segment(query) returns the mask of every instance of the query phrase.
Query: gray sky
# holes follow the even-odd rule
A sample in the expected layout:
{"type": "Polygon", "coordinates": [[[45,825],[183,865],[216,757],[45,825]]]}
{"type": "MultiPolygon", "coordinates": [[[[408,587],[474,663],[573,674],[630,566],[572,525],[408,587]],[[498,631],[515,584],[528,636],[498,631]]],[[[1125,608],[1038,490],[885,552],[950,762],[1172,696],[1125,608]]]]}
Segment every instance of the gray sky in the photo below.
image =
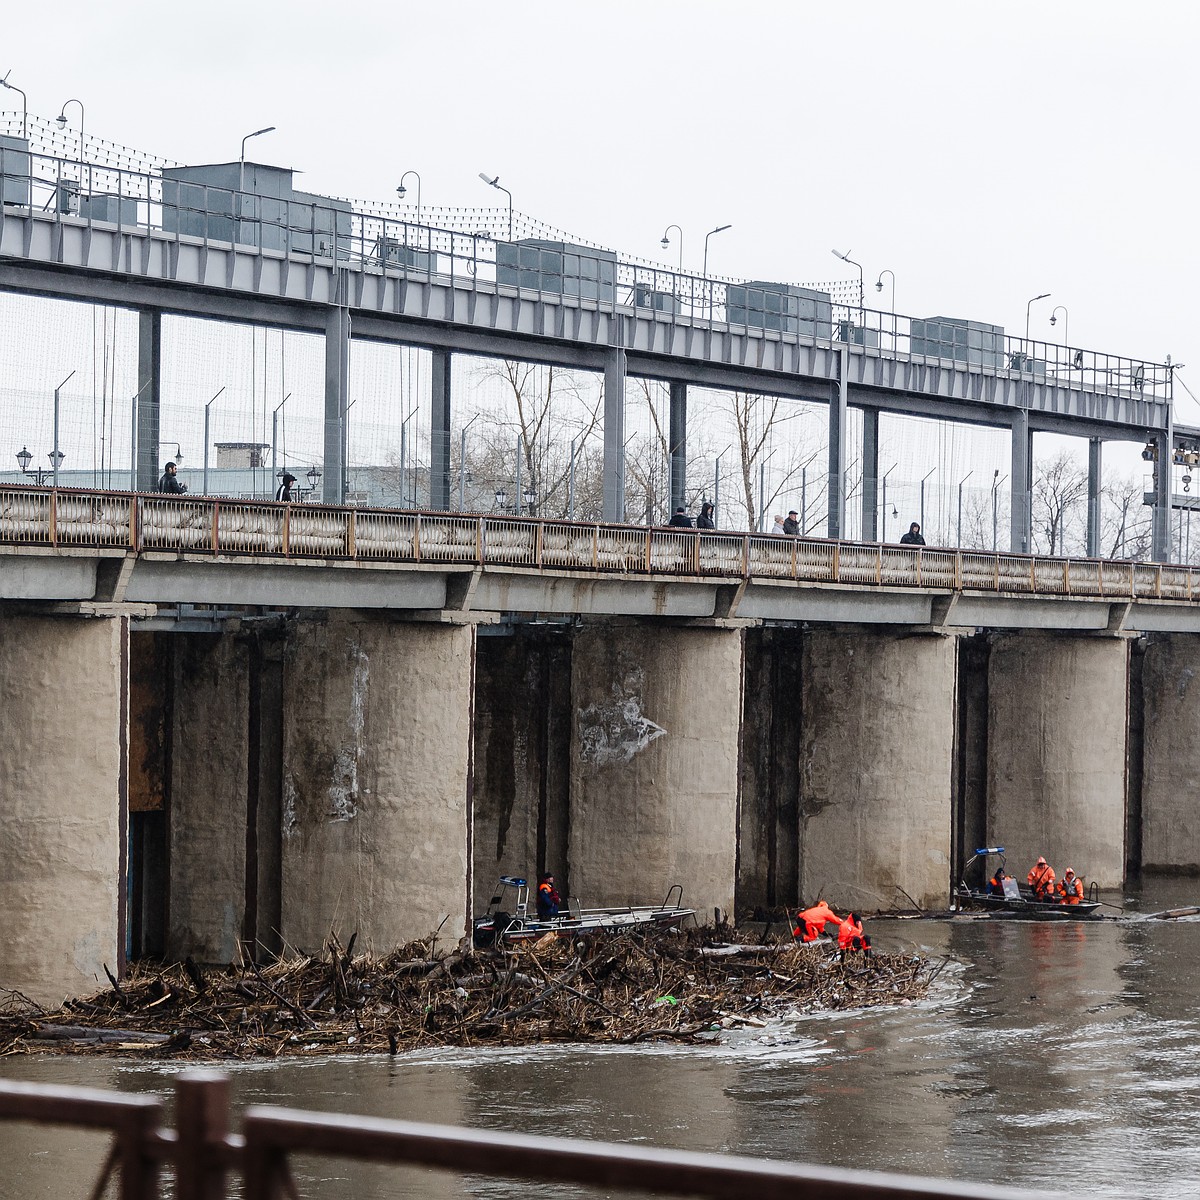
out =
{"type": "MultiPolygon", "coordinates": [[[[1192,61],[1200,15],[1183,4],[1033,3],[729,3],[404,3],[81,3],[65,0],[48,10],[21,4],[6,12],[0,68],[29,93],[30,112],[51,118],[69,97],[84,102],[87,133],[180,161],[236,160],[242,135],[265,124],[279,129],[253,143],[257,158],[303,170],[301,187],[388,202],[404,169],[420,171],[425,205],[486,206],[503,199],[476,178],[480,170],[499,174],[521,211],[622,252],[676,261],[658,242],[671,221],[685,230],[684,265],[699,271],[705,231],[731,223],[710,245],[711,273],[781,280],[833,280],[853,273],[829,252],[848,249],[866,268],[868,303],[887,309],[891,291],[871,286],[885,267],[896,274],[896,311],[914,316],[947,315],[997,323],[1020,337],[1030,296],[1051,292],[1033,308],[1032,335],[1062,340],[1047,321],[1055,304],[1068,307],[1071,345],[1188,365],[1198,351],[1188,296],[1198,271],[1191,186],[1197,152],[1191,127],[1200,88],[1192,61]]],[[[1177,388],[1177,420],[1200,424],[1200,408],[1177,388]]],[[[1181,376],[1200,393],[1200,362],[1181,376]]]]}

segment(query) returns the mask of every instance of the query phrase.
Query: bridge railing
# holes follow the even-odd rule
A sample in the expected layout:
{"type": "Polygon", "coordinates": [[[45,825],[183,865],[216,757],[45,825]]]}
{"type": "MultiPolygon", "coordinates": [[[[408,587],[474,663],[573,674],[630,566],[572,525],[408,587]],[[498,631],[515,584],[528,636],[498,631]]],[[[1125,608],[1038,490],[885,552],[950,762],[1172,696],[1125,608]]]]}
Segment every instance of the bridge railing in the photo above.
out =
{"type": "Polygon", "coordinates": [[[997,327],[942,318],[916,319],[833,298],[829,293],[779,282],[722,280],[633,259],[600,248],[544,238],[505,239],[490,230],[443,228],[406,220],[404,215],[328,198],[278,199],[239,189],[222,188],[174,173],[142,172],[0,147],[0,221],[23,208],[48,212],[61,222],[144,232],[212,248],[235,246],[259,254],[298,255],[333,266],[442,284],[461,290],[509,293],[545,303],[579,305],[658,321],[706,326],[720,324],[777,337],[846,345],[855,354],[878,355],[1108,395],[1164,399],[1170,396],[1171,370],[1163,364],[1032,339],[1008,337],[997,327]]]}
{"type": "Polygon", "coordinates": [[[215,1200],[236,1195],[248,1200],[280,1200],[300,1195],[289,1161],[292,1155],[424,1168],[453,1174],[632,1191],[667,1196],[719,1197],[752,1196],[767,1200],[825,1197],[831,1200],[1038,1200],[1035,1194],[1004,1188],[740,1157],[434,1125],[405,1121],[257,1106],[245,1110],[241,1133],[231,1130],[229,1077],[215,1071],[189,1070],[175,1076],[174,1129],[164,1126],[164,1102],[155,1096],[131,1095],[74,1087],[0,1081],[0,1122],[112,1132],[111,1148],[99,1168],[92,1196],[106,1195],[114,1179],[119,1200],[153,1200],[170,1193],[180,1200],[215,1200]],[[163,1189],[163,1167],[174,1172],[174,1190],[163,1189]]]}
{"type": "Polygon", "coordinates": [[[530,518],[373,509],[9,485],[0,488],[0,545],[70,547],[242,558],[315,559],[478,566],[501,565],[538,569],[701,578],[762,579],[886,588],[911,588],[1124,599],[1147,598],[1192,601],[1200,599],[1200,570],[1189,566],[993,553],[978,550],[832,541],[818,538],[698,531],[530,518]]]}

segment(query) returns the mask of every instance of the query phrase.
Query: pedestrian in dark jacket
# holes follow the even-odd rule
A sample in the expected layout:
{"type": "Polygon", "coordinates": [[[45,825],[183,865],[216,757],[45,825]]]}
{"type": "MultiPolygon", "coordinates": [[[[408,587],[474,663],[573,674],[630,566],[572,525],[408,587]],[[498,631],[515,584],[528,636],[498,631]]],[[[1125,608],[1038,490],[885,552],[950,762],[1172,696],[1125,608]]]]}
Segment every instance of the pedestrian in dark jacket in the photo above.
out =
{"type": "Polygon", "coordinates": [[[785,534],[797,537],[800,533],[800,527],[798,519],[798,514],[796,510],[790,510],[783,524],[783,529],[785,534]]]}
{"type": "Polygon", "coordinates": [[[927,545],[920,531],[921,527],[919,523],[914,521],[911,524],[908,532],[901,536],[900,541],[901,544],[917,545],[927,545]]]}
{"type": "Polygon", "coordinates": [[[541,876],[537,891],[536,904],[538,919],[547,920],[555,917],[559,914],[561,899],[555,887],[554,874],[548,873],[541,876]]]}
{"type": "Polygon", "coordinates": [[[290,502],[293,500],[292,489],[292,484],[297,482],[296,477],[289,472],[285,472],[275,495],[275,500],[281,502],[290,502]]]}
{"type": "Polygon", "coordinates": [[[159,481],[157,489],[159,493],[182,493],[187,491],[187,486],[178,480],[176,464],[172,462],[167,462],[162,476],[159,481]]]}
{"type": "Polygon", "coordinates": [[[687,515],[685,508],[681,505],[675,511],[668,524],[673,527],[693,528],[693,522],[691,517],[687,515]]]}
{"type": "Polygon", "coordinates": [[[714,518],[714,507],[712,503],[704,502],[699,515],[696,520],[696,527],[699,529],[706,529],[711,530],[716,528],[714,518]]]}

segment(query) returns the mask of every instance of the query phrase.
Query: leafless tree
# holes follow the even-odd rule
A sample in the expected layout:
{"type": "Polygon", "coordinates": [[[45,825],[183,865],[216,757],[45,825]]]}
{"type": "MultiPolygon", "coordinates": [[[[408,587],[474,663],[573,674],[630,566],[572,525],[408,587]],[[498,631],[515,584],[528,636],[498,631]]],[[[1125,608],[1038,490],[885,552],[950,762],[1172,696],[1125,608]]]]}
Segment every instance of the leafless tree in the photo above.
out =
{"type": "Polygon", "coordinates": [[[1069,451],[1063,450],[1051,459],[1040,461],[1035,466],[1032,499],[1032,539],[1034,552],[1049,555],[1065,554],[1082,549],[1081,528],[1081,513],[1085,520],[1088,489],[1087,468],[1076,461],[1069,451]]]}
{"type": "Polygon", "coordinates": [[[1152,556],[1152,507],[1144,504],[1144,485],[1140,479],[1128,476],[1111,479],[1102,489],[1102,512],[1101,549],[1107,558],[1146,560],[1152,556]]]}

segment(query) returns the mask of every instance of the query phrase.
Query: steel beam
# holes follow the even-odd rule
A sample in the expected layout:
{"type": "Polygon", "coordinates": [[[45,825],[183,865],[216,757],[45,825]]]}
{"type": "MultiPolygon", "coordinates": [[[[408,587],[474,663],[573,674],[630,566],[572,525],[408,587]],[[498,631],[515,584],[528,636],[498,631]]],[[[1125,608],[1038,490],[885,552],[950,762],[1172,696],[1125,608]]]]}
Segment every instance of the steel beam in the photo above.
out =
{"type": "Polygon", "coordinates": [[[603,460],[603,521],[623,522],[625,514],[624,493],[625,467],[624,463],[625,443],[625,351],[619,347],[612,347],[607,354],[604,373],[603,460]]]}
{"type": "MultiPolygon", "coordinates": [[[[446,349],[435,349],[432,355],[431,440],[430,459],[430,505],[433,510],[446,511],[450,509],[451,482],[450,478],[451,460],[450,454],[452,410],[451,396],[452,378],[451,352],[446,349]]],[[[520,503],[520,496],[514,498],[514,503],[520,503]]]]}
{"type": "Polygon", "coordinates": [[[1155,431],[1152,437],[1157,449],[1154,476],[1154,488],[1155,500],[1152,516],[1152,559],[1157,562],[1168,562],[1171,556],[1171,528],[1173,432],[1169,424],[1166,430],[1155,431]]]}
{"type": "Polygon", "coordinates": [[[672,381],[670,385],[670,417],[669,440],[670,472],[670,509],[672,513],[679,507],[686,504],[687,448],[687,383],[672,381]]]}
{"type": "Polygon", "coordinates": [[[827,537],[840,540],[846,536],[845,523],[845,488],[848,391],[847,365],[848,347],[842,344],[839,360],[839,377],[831,391],[829,400],[828,433],[828,524],[827,537]]]}
{"type": "Polygon", "coordinates": [[[336,304],[327,309],[325,337],[325,418],[323,480],[322,497],[325,503],[344,504],[346,490],[346,412],[348,401],[350,324],[349,309],[336,304]]]}
{"type": "Polygon", "coordinates": [[[136,455],[136,489],[145,492],[154,491],[159,477],[158,455],[161,432],[160,413],[161,389],[161,312],[143,309],[138,311],[138,367],[137,390],[133,402],[136,407],[136,447],[131,447],[131,454],[136,455]]]}
{"type": "Polygon", "coordinates": [[[1029,553],[1031,549],[1032,493],[1032,444],[1028,410],[1018,410],[1013,417],[1011,429],[1011,458],[1010,545],[1013,553],[1029,553]]]}
{"type": "Polygon", "coordinates": [[[879,540],[879,517],[878,494],[879,468],[879,411],[867,408],[863,413],[862,488],[862,541],[873,542],[879,540]]]}
{"type": "Polygon", "coordinates": [[[1100,554],[1102,475],[1102,455],[1103,441],[1092,437],[1089,441],[1088,487],[1087,554],[1089,558],[1098,558],[1100,554]]]}

